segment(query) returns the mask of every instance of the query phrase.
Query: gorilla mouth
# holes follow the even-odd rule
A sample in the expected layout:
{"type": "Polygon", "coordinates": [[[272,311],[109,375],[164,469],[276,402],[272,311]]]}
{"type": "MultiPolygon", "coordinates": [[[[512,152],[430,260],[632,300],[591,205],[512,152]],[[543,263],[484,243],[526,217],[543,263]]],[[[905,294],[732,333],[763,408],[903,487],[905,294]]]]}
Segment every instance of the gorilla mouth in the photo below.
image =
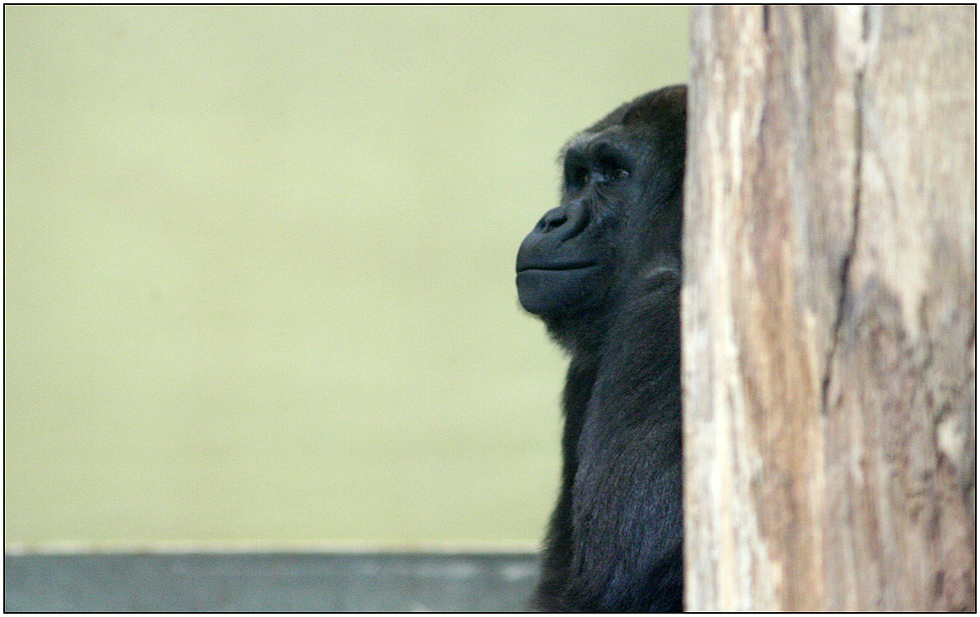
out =
{"type": "Polygon", "coordinates": [[[534,264],[522,265],[516,270],[519,273],[532,270],[553,271],[567,271],[591,268],[597,265],[595,262],[572,262],[570,263],[534,264]]]}

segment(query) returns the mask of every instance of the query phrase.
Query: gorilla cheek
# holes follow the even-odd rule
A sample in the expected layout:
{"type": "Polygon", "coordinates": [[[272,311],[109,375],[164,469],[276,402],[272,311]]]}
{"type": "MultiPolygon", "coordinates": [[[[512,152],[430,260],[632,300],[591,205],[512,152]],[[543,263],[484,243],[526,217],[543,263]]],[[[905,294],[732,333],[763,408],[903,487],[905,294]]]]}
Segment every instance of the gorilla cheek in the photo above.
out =
{"type": "Polygon", "coordinates": [[[596,266],[564,269],[529,269],[518,272],[516,281],[520,303],[525,310],[535,315],[557,315],[570,312],[585,304],[591,295],[595,293],[600,282],[600,267],[596,266]]]}

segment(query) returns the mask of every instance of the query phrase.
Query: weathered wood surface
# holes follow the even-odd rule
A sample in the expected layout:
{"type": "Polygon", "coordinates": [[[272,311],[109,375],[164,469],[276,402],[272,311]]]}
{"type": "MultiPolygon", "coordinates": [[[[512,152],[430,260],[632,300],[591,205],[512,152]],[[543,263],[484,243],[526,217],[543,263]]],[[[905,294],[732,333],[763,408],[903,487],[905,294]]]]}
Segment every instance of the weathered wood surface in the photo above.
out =
{"type": "Polygon", "coordinates": [[[692,61],[686,191],[683,304],[685,451],[686,602],[688,610],[975,610],[975,388],[976,338],[975,7],[739,7],[695,8],[692,23],[692,61]]]}

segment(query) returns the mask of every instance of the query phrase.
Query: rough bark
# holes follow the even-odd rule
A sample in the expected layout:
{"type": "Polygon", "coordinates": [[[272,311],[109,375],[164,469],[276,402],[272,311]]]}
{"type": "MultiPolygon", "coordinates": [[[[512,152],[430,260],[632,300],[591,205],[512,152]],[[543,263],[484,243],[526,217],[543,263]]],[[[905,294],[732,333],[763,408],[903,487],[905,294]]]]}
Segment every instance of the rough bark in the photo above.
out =
{"type": "Polygon", "coordinates": [[[693,17],[682,308],[685,464],[686,598],[687,610],[975,610],[975,360],[976,340],[975,7],[762,7],[696,8],[693,17]]]}

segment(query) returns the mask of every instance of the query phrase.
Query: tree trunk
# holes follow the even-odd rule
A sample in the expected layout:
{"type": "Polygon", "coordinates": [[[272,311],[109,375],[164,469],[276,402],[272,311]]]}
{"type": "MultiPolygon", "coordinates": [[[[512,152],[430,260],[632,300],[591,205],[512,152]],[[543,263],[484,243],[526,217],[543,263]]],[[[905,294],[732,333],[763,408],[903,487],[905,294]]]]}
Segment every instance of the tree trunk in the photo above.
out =
{"type": "Polygon", "coordinates": [[[975,513],[976,220],[975,199],[975,6],[789,7],[695,8],[692,23],[692,61],[687,164],[683,295],[686,609],[691,610],[933,611],[976,610],[975,513]]]}

